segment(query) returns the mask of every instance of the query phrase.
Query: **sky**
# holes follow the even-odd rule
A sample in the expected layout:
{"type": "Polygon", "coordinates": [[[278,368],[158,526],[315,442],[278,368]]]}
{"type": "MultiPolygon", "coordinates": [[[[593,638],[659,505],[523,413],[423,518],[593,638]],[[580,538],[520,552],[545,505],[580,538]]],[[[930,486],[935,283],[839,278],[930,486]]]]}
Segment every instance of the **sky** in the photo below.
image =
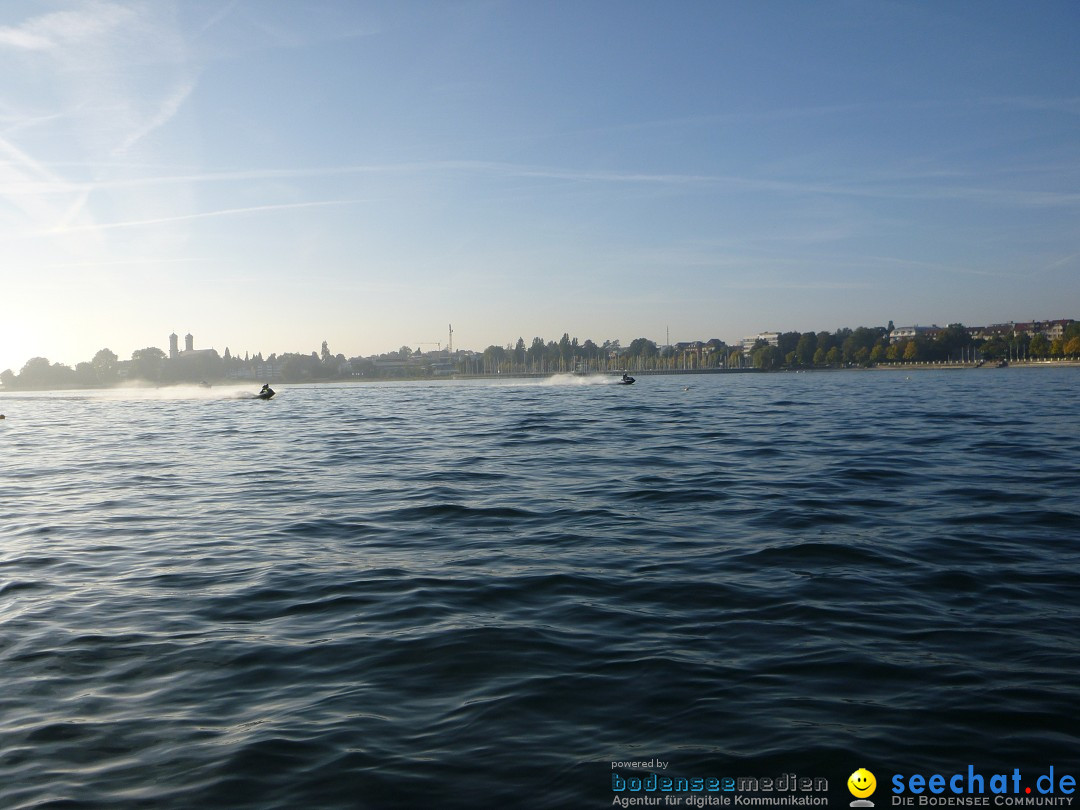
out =
{"type": "Polygon", "coordinates": [[[679,341],[718,338],[731,342],[762,331],[817,331],[860,326],[965,323],[1080,317],[1080,4],[1074,0],[909,2],[905,0],[593,0],[332,2],[276,0],[97,2],[6,0],[0,7],[0,371],[40,355],[72,366],[106,347],[125,359],[137,348],[168,348],[168,334],[194,334],[194,347],[267,354],[328,348],[349,356],[447,345],[450,323],[455,347],[480,350],[522,338],[679,341]]]}

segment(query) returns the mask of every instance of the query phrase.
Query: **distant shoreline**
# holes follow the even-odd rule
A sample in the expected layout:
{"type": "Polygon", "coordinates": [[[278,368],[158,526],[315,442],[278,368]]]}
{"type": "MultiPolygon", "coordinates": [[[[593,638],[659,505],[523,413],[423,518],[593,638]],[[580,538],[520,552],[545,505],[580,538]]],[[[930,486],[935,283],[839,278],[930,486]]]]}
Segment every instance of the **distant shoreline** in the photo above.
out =
{"type": "MultiPolygon", "coordinates": [[[[938,362],[921,362],[867,366],[764,370],[760,369],[723,369],[646,370],[625,372],[640,377],[677,376],[694,376],[720,374],[787,374],[890,371],[894,372],[960,370],[997,370],[1039,368],[1080,368],[1080,359],[1058,360],[1010,361],[1006,367],[987,364],[938,362]]],[[[423,383],[470,380],[527,379],[548,379],[561,376],[582,377],[618,377],[623,371],[580,374],[572,372],[552,372],[485,374],[459,374],[424,377],[389,377],[324,380],[272,381],[274,385],[289,386],[307,385],[362,384],[384,382],[414,382],[423,383]]],[[[196,383],[175,383],[166,385],[139,384],[53,388],[47,387],[31,387],[10,389],[0,388],[0,394],[38,393],[54,391],[141,390],[171,389],[187,387],[206,388],[196,383]]],[[[259,380],[222,380],[213,382],[213,388],[245,388],[259,385],[259,380]]]]}

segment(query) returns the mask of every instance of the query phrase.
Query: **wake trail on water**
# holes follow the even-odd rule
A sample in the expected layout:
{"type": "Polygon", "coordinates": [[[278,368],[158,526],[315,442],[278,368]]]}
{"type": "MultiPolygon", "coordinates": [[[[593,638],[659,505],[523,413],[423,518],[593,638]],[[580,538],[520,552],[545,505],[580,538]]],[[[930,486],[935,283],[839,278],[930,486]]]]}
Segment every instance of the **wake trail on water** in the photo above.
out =
{"type": "Polygon", "coordinates": [[[539,382],[540,385],[549,386],[584,386],[607,385],[618,383],[618,377],[596,374],[598,375],[590,375],[558,374],[539,382]]]}
{"type": "Polygon", "coordinates": [[[256,399],[257,387],[235,386],[223,386],[179,385],[159,387],[151,387],[134,384],[127,384],[105,389],[98,389],[25,393],[37,397],[43,396],[53,399],[68,399],[118,401],[236,400],[256,399]]]}
{"type": "Polygon", "coordinates": [[[598,386],[612,385],[618,382],[618,377],[601,374],[580,375],[564,373],[542,378],[517,378],[501,380],[491,383],[493,387],[506,388],[567,387],[598,386]]]}

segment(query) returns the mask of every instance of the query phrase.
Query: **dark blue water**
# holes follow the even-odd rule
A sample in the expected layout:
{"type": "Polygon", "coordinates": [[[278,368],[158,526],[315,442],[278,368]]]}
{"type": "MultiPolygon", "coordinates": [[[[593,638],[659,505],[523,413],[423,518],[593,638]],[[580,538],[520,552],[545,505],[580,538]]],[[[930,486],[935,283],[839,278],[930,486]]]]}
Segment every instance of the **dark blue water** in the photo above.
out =
{"type": "Polygon", "coordinates": [[[846,776],[862,765],[878,774],[880,808],[892,773],[1013,772],[1080,774],[1080,369],[984,370],[642,378],[636,386],[454,383],[284,388],[272,402],[237,400],[229,390],[5,395],[0,401],[0,604],[0,808],[229,808],[611,807],[613,761],[665,760],[668,774],[698,777],[802,775],[828,778],[831,806],[847,807],[846,776]]]}

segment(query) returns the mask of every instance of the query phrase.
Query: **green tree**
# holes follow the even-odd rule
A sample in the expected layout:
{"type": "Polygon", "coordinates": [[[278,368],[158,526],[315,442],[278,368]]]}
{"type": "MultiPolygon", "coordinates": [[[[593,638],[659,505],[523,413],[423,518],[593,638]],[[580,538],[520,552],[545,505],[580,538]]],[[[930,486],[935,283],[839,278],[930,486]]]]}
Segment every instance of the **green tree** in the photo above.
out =
{"type": "Polygon", "coordinates": [[[49,359],[42,357],[34,357],[27,361],[22,368],[18,376],[20,385],[32,387],[43,387],[48,385],[50,381],[50,373],[51,365],[49,359]]]}
{"type": "Polygon", "coordinates": [[[544,351],[544,366],[547,371],[554,371],[560,368],[560,360],[561,354],[558,343],[554,341],[549,341],[545,344],[544,351]]]}
{"type": "Polygon", "coordinates": [[[558,350],[560,370],[564,371],[568,370],[572,367],[573,353],[573,347],[568,333],[564,333],[558,344],[558,350]]]}
{"type": "Polygon", "coordinates": [[[75,378],[74,371],[71,367],[55,361],[50,368],[50,372],[52,379],[51,385],[54,387],[67,387],[74,384],[75,378]]]}
{"type": "Polygon", "coordinates": [[[903,357],[904,361],[916,361],[920,360],[921,356],[919,344],[916,340],[909,340],[904,348],[903,357]]]}
{"type": "Polygon", "coordinates": [[[115,383],[118,377],[118,356],[106,347],[97,352],[91,360],[98,382],[105,385],[115,383]]]}
{"type": "Polygon", "coordinates": [[[996,335],[984,343],[979,350],[984,359],[991,360],[997,360],[1005,357],[1008,350],[1008,346],[1002,337],[996,335]]]}
{"type": "Polygon", "coordinates": [[[1064,353],[1071,358],[1080,355],[1080,336],[1069,339],[1064,345],[1064,353]]]}
{"type": "Polygon", "coordinates": [[[854,330],[847,330],[848,334],[844,338],[841,344],[844,362],[859,362],[864,363],[868,360],[870,352],[884,335],[886,331],[881,327],[872,328],[866,327],[859,327],[854,330]],[[867,351],[862,352],[863,348],[867,351]]]}
{"type": "Polygon", "coordinates": [[[796,351],[798,343],[801,339],[800,333],[796,332],[786,332],[778,334],[777,346],[781,356],[786,358],[789,353],[796,351]]]}
{"type": "Polygon", "coordinates": [[[133,351],[131,359],[131,377],[149,381],[158,381],[161,377],[162,367],[167,355],[163,350],[153,347],[133,351]]]}
{"type": "Polygon", "coordinates": [[[527,355],[530,371],[535,372],[542,371],[545,348],[544,340],[538,336],[533,338],[531,345],[527,351],[527,355]]]}
{"type": "Polygon", "coordinates": [[[30,359],[23,367],[18,376],[17,387],[44,388],[59,388],[72,385],[76,383],[75,375],[73,369],[60,363],[50,363],[46,357],[36,357],[30,359]]]}
{"type": "MultiPolygon", "coordinates": [[[[313,352],[310,356],[297,353],[286,353],[281,356],[281,371],[282,379],[287,382],[296,382],[313,379],[317,374],[320,367],[320,362],[317,355],[313,352]]],[[[398,359],[407,359],[401,357],[399,349],[398,359]]]]}
{"type": "Polygon", "coordinates": [[[1037,334],[1031,338],[1028,348],[1028,352],[1030,356],[1038,358],[1044,358],[1050,353],[1050,345],[1045,335],[1037,334]]]}
{"type": "Polygon", "coordinates": [[[826,363],[830,365],[837,365],[841,363],[842,359],[842,353],[839,347],[835,346],[829,349],[826,355],[826,363]]]}
{"type": "Polygon", "coordinates": [[[937,334],[929,348],[930,359],[949,360],[960,360],[968,346],[972,344],[972,339],[966,328],[961,324],[951,324],[937,334]]]}
{"type": "Polygon", "coordinates": [[[97,376],[95,370],[90,362],[85,361],[77,363],[74,372],[74,381],[76,385],[83,386],[94,386],[97,382],[97,376]]]}
{"type": "Polygon", "coordinates": [[[808,366],[815,362],[814,358],[817,347],[817,340],[816,335],[812,332],[806,332],[801,335],[798,341],[795,351],[798,363],[803,366],[808,366]]]}
{"type": "Polygon", "coordinates": [[[658,356],[659,352],[657,345],[653,341],[643,337],[639,337],[631,342],[626,351],[627,355],[634,358],[650,359],[658,356]]]}
{"type": "Polygon", "coordinates": [[[841,345],[841,354],[843,363],[850,363],[854,361],[856,353],[859,347],[853,335],[848,335],[843,341],[841,345]]]}
{"type": "Polygon", "coordinates": [[[752,352],[751,357],[754,368],[765,370],[771,370],[779,367],[781,360],[780,352],[778,347],[767,344],[765,345],[756,347],[752,352]]]}
{"type": "Polygon", "coordinates": [[[506,349],[500,346],[490,345],[484,351],[483,355],[484,369],[485,373],[499,373],[507,358],[507,354],[506,349]]]}
{"type": "Polygon", "coordinates": [[[586,363],[592,365],[586,367],[596,371],[598,362],[601,358],[601,352],[600,348],[595,342],[590,339],[586,339],[581,346],[581,354],[586,363]]]}
{"type": "Polygon", "coordinates": [[[827,361],[827,351],[822,347],[818,347],[814,353],[813,358],[813,363],[818,366],[825,365],[827,361]]]}

